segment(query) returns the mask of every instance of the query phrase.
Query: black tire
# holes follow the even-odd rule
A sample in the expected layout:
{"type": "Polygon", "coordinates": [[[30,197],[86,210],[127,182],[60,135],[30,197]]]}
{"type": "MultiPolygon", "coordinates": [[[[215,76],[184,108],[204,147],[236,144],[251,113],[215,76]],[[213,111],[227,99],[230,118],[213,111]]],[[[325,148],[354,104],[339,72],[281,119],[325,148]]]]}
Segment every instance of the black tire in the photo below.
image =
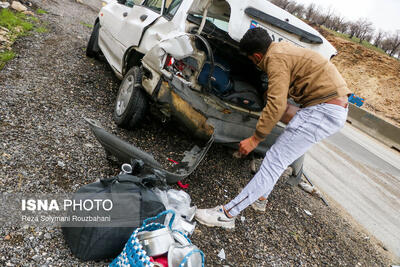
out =
{"type": "Polygon", "coordinates": [[[100,26],[99,22],[96,22],[87,45],[86,52],[86,56],[92,58],[96,58],[98,57],[100,53],[100,49],[98,45],[98,38],[100,26]]]}
{"type": "Polygon", "coordinates": [[[140,67],[132,67],[125,75],[123,79],[119,88],[114,108],[114,112],[113,117],[116,124],[120,127],[128,129],[131,129],[138,125],[139,123],[144,117],[147,111],[148,105],[148,99],[146,94],[141,86],[142,73],[140,67]]]}

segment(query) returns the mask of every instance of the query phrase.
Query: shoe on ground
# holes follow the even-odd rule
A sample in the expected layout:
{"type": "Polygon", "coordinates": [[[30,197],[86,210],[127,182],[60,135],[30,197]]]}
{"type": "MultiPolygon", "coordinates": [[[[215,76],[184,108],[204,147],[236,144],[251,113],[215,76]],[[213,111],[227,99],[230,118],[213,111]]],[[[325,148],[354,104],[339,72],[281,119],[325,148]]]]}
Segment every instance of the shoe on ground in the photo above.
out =
{"type": "Polygon", "coordinates": [[[210,227],[221,227],[227,229],[234,229],[235,225],[235,217],[230,218],[226,216],[222,206],[216,206],[218,207],[207,209],[197,209],[195,216],[196,220],[200,223],[210,227]]]}
{"type": "Polygon", "coordinates": [[[251,204],[251,206],[254,210],[259,211],[265,212],[266,210],[266,206],[268,202],[268,199],[262,200],[257,199],[256,201],[251,204]]]}

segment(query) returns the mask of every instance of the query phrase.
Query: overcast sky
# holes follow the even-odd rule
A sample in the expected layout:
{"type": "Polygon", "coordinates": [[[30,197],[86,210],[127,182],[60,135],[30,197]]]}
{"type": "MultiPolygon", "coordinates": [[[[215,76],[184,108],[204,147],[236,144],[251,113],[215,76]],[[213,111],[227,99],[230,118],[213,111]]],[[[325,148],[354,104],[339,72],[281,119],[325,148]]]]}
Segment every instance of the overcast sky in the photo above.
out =
{"type": "Polygon", "coordinates": [[[307,6],[311,3],[321,6],[325,10],[331,6],[336,12],[349,20],[354,21],[360,18],[368,18],[373,24],[375,28],[393,32],[400,29],[400,0],[318,0],[320,1],[312,0],[294,0],[298,3],[301,3],[307,6]]]}

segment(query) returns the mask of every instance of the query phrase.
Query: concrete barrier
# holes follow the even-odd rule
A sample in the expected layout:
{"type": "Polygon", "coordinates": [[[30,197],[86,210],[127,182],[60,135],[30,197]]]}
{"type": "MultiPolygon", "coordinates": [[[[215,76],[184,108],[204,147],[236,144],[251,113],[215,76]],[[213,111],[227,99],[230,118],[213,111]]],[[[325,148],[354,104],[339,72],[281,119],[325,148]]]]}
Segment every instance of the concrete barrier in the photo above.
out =
{"type": "Polygon", "coordinates": [[[400,151],[400,128],[396,126],[389,123],[365,110],[358,107],[350,103],[348,117],[347,121],[357,128],[370,135],[376,139],[387,145],[400,151]]]}

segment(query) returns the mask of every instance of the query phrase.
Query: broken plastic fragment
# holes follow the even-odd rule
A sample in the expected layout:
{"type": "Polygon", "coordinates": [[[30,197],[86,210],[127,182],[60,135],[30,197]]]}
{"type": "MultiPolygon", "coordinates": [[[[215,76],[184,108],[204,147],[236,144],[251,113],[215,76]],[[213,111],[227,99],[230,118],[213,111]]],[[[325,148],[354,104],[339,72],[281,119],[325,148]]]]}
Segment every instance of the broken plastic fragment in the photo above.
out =
{"type": "Polygon", "coordinates": [[[180,182],[179,180],[177,183],[179,187],[183,189],[187,189],[189,186],[189,184],[182,184],[181,180],[180,182]]]}
{"type": "Polygon", "coordinates": [[[304,211],[308,216],[312,216],[312,213],[309,211],[304,209],[304,211]]]}
{"type": "Polygon", "coordinates": [[[218,254],[218,256],[221,260],[225,260],[226,256],[223,247],[218,254]]]}

